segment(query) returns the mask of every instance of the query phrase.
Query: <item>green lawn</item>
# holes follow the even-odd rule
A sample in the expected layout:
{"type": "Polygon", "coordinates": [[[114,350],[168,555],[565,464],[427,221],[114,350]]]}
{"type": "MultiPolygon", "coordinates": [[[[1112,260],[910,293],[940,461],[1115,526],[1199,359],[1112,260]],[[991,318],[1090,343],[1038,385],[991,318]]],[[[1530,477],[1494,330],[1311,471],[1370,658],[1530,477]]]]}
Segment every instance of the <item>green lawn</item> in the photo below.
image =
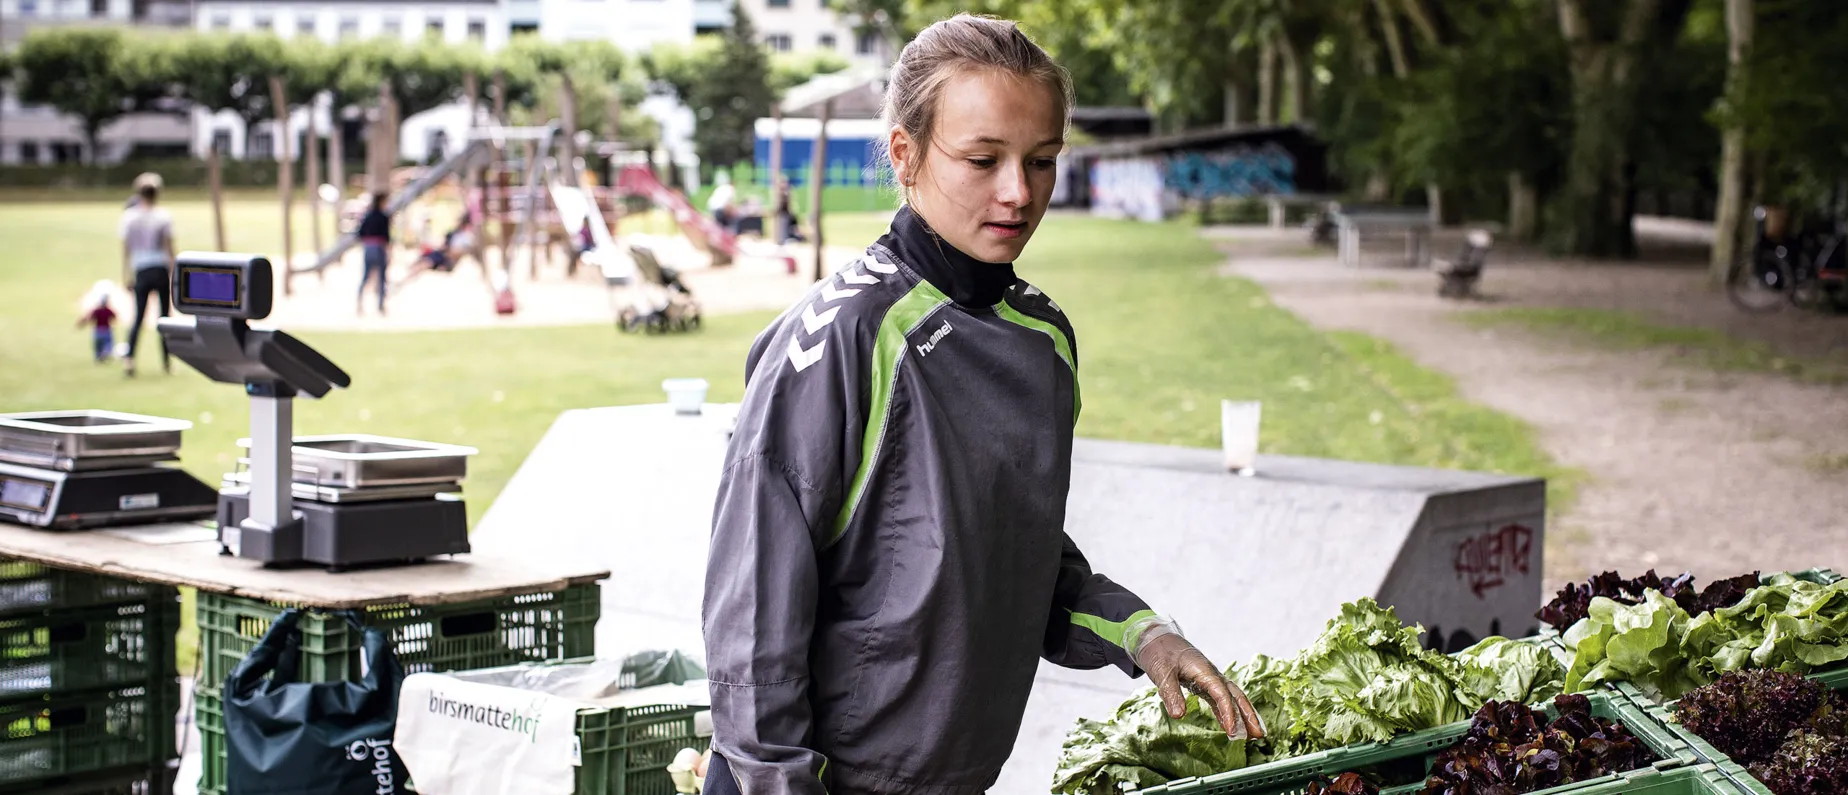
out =
{"type": "MultiPolygon", "coordinates": [[[[1083,436],[1212,447],[1219,443],[1219,399],[1263,400],[1262,451],[1557,477],[1554,500],[1563,499],[1569,478],[1541,453],[1529,427],[1460,400],[1453,386],[1375,340],[1357,335],[1322,335],[1273,305],[1255,284],[1214,274],[1219,256],[1186,225],[1048,218],[1019,270],[1067,309],[1077,330],[1086,409],[1078,432],[1083,436]]],[[[572,408],[659,401],[663,377],[698,376],[711,380],[713,400],[736,400],[742,391],[742,363],[749,341],[773,317],[771,313],[712,318],[698,334],[666,337],[621,336],[607,326],[410,333],[300,333],[351,374],[353,387],[324,399],[297,401],[297,433],[365,432],[478,446],[466,487],[471,519],[479,517],[558,413],[572,408]]],[[[0,292],[9,304],[0,321],[0,411],[94,407],[193,419],[182,454],[185,467],[211,484],[233,464],[235,439],[247,432],[247,401],[235,387],[211,383],[182,365],[164,377],[144,350],[141,377],[127,380],[118,367],[90,364],[85,333],[74,328],[78,299],[97,278],[114,278],[119,268],[118,196],[61,203],[39,196],[0,206],[0,292]]],[[[233,249],[272,251],[280,240],[275,202],[247,194],[226,208],[233,249]]],[[[182,196],[172,203],[181,248],[210,246],[207,204],[182,196]]],[[[880,215],[838,215],[827,224],[828,242],[871,241],[885,226],[880,215]]]]}
{"type": "Polygon", "coordinates": [[[1618,350],[1664,350],[1698,368],[1719,371],[1778,373],[1807,382],[1831,384],[1848,383],[1848,363],[1794,358],[1778,354],[1770,346],[1739,339],[1720,330],[1662,324],[1632,312],[1587,308],[1531,307],[1481,310],[1458,315],[1474,327],[1513,326],[1618,350]]]}

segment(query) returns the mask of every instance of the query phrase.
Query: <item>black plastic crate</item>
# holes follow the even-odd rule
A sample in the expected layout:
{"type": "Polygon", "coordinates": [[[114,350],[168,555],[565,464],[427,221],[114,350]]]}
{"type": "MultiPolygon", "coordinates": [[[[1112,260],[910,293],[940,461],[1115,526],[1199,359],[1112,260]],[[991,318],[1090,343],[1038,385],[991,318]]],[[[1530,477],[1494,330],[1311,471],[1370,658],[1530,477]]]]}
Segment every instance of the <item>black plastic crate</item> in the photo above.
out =
{"type": "Polygon", "coordinates": [[[180,626],[180,604],[175,590],[165,587],[155,599],[119,605],[69,610],[44,611],[0,617],[0,699],[13,699],[37,695],[135,685],[174,678],[175,635],[180,626]]]}
{"type": "Polygon", "coordinates": [[[12,786],[0,785],[0,795],[124,795],[171,795],[177,772],[178,759],[171,759],[144,766],[139,765],[108,771],[50,777],[12,786]]]}
{"type": "Polygon", "coordinates": [[[33,791],[40,783],[88,773],[149,765],[175,757],[175,718],[180,699],[178,679],[154,684],[79,693],[49,694],[0,702],[0,788],[22,788],[33,791]]]}
{"type": "Polygon", "coordinates": [[[153,584],[56,568],[18,559],[0,557],[0,616],[23,612],[38,612],[44,610],[62,610],[169,598],[174,589],[153,584]]]}

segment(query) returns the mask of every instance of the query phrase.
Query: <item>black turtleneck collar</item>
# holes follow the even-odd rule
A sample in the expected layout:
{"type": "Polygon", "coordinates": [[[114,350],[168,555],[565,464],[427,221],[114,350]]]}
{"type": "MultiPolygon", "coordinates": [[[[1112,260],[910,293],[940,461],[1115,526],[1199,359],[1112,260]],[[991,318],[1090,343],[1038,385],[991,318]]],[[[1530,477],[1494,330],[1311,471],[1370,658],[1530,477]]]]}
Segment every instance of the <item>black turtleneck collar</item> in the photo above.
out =
{"type": "Polygon", "coordinates": [[[892,252],[902,262],[956,303],[968,307],[990,307],[999,303],[1007,290],[1015,284],[1016,278],[1012,263],[990,263],[977,260],[944,241],[907,205],[898,210],[888,232],[876,242],[892,252]]]}

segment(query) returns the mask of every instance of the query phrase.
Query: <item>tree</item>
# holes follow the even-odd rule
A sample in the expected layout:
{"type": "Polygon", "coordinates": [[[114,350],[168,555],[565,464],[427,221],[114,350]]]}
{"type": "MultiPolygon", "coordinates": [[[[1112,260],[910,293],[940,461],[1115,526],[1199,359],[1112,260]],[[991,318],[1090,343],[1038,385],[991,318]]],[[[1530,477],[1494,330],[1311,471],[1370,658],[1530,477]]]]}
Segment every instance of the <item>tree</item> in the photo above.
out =
{"type": "Polygon", "coordinates": [[[177,56],[186,98],[211,111],[233,111],[247,128],[275,117],[268,81],[271,76],[289,76],[289,51],[281,39],[271,34],[235,33],[200,33],[189,36],[179,48],[177,56]]]}
{"type": "Polygon", "coordinates": [[[843,71],[851,65],[846,58],[832,51],[818,50],[799,53],[773,53],[770,58],[770,74],[769,81],[773,95],[780,96],[793,87],[801,85],[819,76],[843,71]]]}
{"type": "Polygon", "coordinates": [[[18,77],[17,93],[22,103],[44,105],[75,117],[83,129],[89,161],[95,162],[101,130],[108,124],[164,95],[168,89],[166,68],[158,62],[158,53],[141,39],[112,28],[55,28],[35,30],[28,34],[12,58],[18,77]]]}
{"type": "Polygon", "coordinates": [[[1638,104],[1645,99],[1643,81],[1639,79],[1639,60],[1677,33],[1690,4],[1673,0],[1557,0],[1559,27],[1568,51],[1568,69],[1573,90],[1573,127],[1565,186],[1553,205],[1552,229],[1557,248],[1574,255],[1630,257],[1636,253],[1633,229],[1634,149],[1638,132],[1638,104]]]}
{"type": "Polygon", "coordinates": [[[660,86],[671,89],[695,114],[694,148],[704,167],[720,169],[753,156],[755,120],[769,115],[773,99],[768,55],[758,41],[753,21],[740,5],[734,5],[734,23],[716,43],[699,43],[687,48],[657,48],[644,62],[651,79],[660,86]]]}

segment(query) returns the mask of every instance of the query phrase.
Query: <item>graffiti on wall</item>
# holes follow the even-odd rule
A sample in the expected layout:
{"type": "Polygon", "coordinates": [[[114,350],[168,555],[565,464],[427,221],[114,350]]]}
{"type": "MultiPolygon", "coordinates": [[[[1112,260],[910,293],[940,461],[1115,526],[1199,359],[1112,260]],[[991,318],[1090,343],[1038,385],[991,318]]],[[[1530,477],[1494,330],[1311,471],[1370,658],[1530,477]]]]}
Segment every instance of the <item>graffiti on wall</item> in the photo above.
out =
{"type": "Polygon", "coordinates": [[[1295,158],[1289,151],[1273,142],[1254,147],[1242,147],[1214,152],[1184,152],[1170,157],[1166,164],[1165,187],[1177,196],[1187,199],[1242,197],[1295,192],[1295,158]]]}
{"type": "Polygon", "coordinates": [[[1089,180],[1093,214],[1158,221],[1183,200],[1296,193],[1296,158],[1289,150],[1272,141],[1261,145],[1211,151],[1182,152],[1164,156],[1102,158],[1093,163],[1089,180]]]}
{"type": "Polygon", "coordinates": [[[1093,214],[1111,217],[1124,217],[1147,221],[1157,221],[1164,218],[1162,164],[1160,158],[1148,157],[1101,159],[1092,166],[1090,183],[1093,214]]]}

